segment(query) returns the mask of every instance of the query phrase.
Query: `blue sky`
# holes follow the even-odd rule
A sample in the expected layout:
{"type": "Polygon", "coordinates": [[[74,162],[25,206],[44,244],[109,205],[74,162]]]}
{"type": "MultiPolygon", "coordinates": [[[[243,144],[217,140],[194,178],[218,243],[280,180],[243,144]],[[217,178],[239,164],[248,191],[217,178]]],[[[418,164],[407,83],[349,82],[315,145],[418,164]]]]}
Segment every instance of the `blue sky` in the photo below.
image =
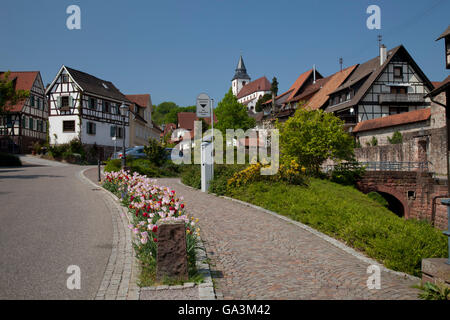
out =
{"type": "Polygon", "coordinates": [[[444,69],[443,42],[434,41],[449,25],[450,0],[385,0],[322,0],[318,1],[284,0],[148,0],[144,1],[92,0],[17,0],[2,2],[0,10],[0,25],[2,44],[0,48],[0,70],[40,70],[45,84],[51,82],[62,64],[113,82],[125,94],[151,93],[154,105],[164,101],[173,101],[182,106],[195,104],[196,95],[205,91],[218,102],[229,88],[241,51],[249,74],[254,79],[265,75],[270,80],[277,75],[280,92],[287,90],[300,74],[315,65],[321,74],[326,76],[339,70],[338,58],[343,56],[345,66],[364,62],[378,55],[377,36],[380,32],[388,49],[403,44],[431,81],[442,81],[449,73],[444,69]],[[73,3],[81,7],[81,30],[67,30],[66,25],[66,8],[73,3]],[[381,7],[381,30],[368,30],[366,9],[371,3],[381,7]]]}

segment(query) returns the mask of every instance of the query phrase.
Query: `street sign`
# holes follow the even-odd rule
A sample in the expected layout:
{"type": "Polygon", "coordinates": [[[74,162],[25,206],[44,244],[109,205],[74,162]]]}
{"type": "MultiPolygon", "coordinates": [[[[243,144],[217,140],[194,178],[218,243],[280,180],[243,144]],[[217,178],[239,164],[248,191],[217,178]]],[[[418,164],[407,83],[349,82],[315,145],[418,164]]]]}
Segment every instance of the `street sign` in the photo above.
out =
{"type": "Polygon", "coordinates": [[[203,93],[201,93],[197,98],[197,104],[196,113],[198,118],[204,118],[211,117],[211,102],[210,98],[207,94],[203,93]]]}

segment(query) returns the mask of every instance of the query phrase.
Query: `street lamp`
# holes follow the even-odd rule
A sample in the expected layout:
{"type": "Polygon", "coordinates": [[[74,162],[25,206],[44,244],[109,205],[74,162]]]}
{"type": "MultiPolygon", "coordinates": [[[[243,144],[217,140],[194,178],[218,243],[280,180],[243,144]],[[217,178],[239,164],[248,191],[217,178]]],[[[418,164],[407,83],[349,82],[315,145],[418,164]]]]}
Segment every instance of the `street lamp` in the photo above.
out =
{"type": "Polygon", "coordinates": [[[123,135],[122,140],[123,140],[122,159],[122,168],[125,168],[126,164],[125,142],[125,122],[128,110],[128,106],[123,103],[122,104],[120,107],[120,113],[122,116],[123,131],[123,135]]]}

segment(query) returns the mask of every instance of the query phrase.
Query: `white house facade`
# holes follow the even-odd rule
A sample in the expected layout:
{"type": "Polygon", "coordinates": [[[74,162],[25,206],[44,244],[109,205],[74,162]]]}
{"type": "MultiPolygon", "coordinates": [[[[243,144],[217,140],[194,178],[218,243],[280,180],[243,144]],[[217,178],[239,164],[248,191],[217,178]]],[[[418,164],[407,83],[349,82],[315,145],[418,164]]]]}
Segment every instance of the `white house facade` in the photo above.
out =
{"type": "Polygon", "coordinates": [[[86,73],[68,67],[62,66],[55,78],[46,91],[48,102],[50,107],[49,122],[49,139],[51,145],[65,144],[77,138],[85,145],[97,148],[100,156],[105,159],[110,156],[114,149],[114,145],[121,146],[125,137],[125,146],[129,147],[129,116],[122,117],[120,113],[120,107],[123,103],[130,109],[131,103],[111,82],[100,79],[86,73]],[[125,124],[125,132],[123,127],[125,124]]]}

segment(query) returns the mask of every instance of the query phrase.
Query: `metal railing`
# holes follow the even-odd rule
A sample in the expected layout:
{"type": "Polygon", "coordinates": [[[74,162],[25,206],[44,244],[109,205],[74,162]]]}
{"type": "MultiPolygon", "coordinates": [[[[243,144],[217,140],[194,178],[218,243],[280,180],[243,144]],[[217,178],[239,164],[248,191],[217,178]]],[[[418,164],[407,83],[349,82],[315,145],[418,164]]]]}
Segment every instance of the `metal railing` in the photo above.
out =
{"type": "Polygon", "coordinates": [[[367,162],[347,163],[343,163],[339,165],[332,165],[328,165],[323,168],[325,172],[333,171],[335,168],[337,166],[344,169],[351,169],[359,167],[363,167],[367,171],[414,171],[429,172],[429,165],[433,163],[428,161],[424,162],[398,162],[382,161],[377,162],[367,162]]]}

